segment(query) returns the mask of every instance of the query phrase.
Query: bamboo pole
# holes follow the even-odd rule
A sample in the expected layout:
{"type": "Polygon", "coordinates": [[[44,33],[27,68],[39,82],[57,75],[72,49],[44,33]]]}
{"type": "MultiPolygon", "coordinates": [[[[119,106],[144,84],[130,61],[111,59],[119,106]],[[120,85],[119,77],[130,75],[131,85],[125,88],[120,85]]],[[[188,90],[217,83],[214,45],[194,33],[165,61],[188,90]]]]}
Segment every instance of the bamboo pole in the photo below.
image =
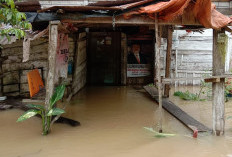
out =
{"type": "Polygon", "coordinates": [[[156,38],[155,49],[155,62],[156,74],[156,78],[158,81],[157,86],[158,86],[159,102],[159,131],[161,134],[162,130],[162,89],[161,76],[160,55],[161,39],[161,30],[159,33],[159,28],[158,21],[157,12],[155,15],[155,34],[156,38]]]}

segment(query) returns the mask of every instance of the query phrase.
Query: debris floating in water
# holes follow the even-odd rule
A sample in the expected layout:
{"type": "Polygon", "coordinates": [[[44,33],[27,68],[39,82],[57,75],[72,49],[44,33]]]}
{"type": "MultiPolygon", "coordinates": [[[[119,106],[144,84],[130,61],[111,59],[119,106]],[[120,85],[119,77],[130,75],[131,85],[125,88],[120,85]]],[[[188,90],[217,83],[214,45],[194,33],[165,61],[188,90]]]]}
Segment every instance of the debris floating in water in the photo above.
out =
{"type": "Polygon", "coordinates": [[[198,129],[194,130],[193,134],[193,138],[197,138],[198,134],[198,130],[196,130],[198,129]]]}
{"type": "Polygon", "coordinates": [[[152,128],[145,127],[143,128],[154,133],[155,135],[155,137],[172,137],[177,135],[175,134],[170,134],[164,133],[160,133],[156,131],[152,128]]]}

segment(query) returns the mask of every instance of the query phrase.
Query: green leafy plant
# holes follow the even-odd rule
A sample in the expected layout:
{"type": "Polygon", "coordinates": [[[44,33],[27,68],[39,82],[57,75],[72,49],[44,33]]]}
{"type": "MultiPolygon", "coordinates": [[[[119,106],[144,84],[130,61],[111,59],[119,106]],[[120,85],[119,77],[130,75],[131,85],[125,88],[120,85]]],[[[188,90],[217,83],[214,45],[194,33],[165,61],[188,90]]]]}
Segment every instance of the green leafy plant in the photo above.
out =
{"type": "Polygon", "coordinates": [[[11,39],[9,38],[13,35],[17,37],[19,39],[25,36],[25,30],[28,30],[32,28],[31,24],[27,21],[26,20],[26,15],[23,13],[18,11],[15,7],[15,5],[14,0],[0,0],[0,36],[4,36],[8,38],[9,41],[11,39]],[[8,27],[3,27],[3,26],[7,26],[8,27]]]}
{"type": "MultiPolygon", "coordinates": [[[[207,101],[212,99],[212,83],[206,83],[206,82],[202,80],[200,85],[200,89],[198,93],[194,94],[189,92],[190,91],[186,91],[184,92],[178,91],[174,93],[174,96],[179,96],[181,99],[186,100],[202,101],[206,100],[206,99],[202,99],[201,98],[202,95],[205,95],[207,97],[207,101]]],[[[225,91],[225,100],[226,102],[229,101],[229,97],[231,97],[232,93],[232,82],[227,81],[227,80],[226,78],[225,91]]]]}
{"type": "Polygon", "coordinates": [[[195,94],[191,93],[188,91],[184,92],[178,91],[174,93],[174,96],[179,96],[181,99],[186,100],[202,101],[206,100],[204,99],[200,99],[200,95],[199,94],[195,94]]]}
{"type": "Polygon", "coordinates": [[[226,102],[230,100],[229,99],[232,95],[232,81],[231,81],[228,79],[226,79],[225,90],[225,100],[226,102]]]}
{"type": "Polygon", "coordinates": [[[17,122],[21,122],[34,116],[37,115],[37,114],[41,116],[42,120],[43,135],[47,135],[50,131],[50,129],[52,125],[61,115],[62,114],[66,112],[62,109],[58,108],[55,107],[56,102],[62,99],[64,94],[65,89],[65,85],[61,85],[57,87],[55,92],[51,98],[49,104],[48,108],[46,110],[45,106],[41,105],[29,104],[26,106],[29,108],[31,108],[18,118],[17,122]],[[53,119],[52,120],[52,116],[57,116],[53,119]]]}
{"type": "Polygon", "coordinates": [[[170,137],[177,136],[175,134],[161,133],[160,133],[156,131],[152,128],[144,127],[144,129],[145,129],[155,134],[154,135],[154,136],[159,138],[166,137],[170,137]]]}

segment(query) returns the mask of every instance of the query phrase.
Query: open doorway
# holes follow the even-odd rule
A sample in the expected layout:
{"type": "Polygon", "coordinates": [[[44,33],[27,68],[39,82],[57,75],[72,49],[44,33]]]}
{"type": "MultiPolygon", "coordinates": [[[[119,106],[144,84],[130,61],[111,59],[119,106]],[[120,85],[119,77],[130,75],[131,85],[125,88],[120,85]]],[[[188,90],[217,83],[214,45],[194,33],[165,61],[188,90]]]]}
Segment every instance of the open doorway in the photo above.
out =
{"type": "Polygon", "coordinates": [[[121,36],[120,32],[90,32],[88,35],[88,49],[87,54],[88,60],[87,81],[88,85],[120,85],[120,76],[121,68],[120,64],[121,52],[121,36]]]}

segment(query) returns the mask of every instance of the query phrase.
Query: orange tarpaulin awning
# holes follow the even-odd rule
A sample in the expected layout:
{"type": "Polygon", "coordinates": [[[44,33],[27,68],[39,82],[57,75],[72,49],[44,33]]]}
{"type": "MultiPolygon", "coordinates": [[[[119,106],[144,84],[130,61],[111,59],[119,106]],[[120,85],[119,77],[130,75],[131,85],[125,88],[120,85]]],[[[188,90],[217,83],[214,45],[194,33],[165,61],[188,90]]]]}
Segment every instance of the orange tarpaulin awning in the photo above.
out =
{"type": "Polygon", "coordinates": [[[171,0],[167,2],[161,2],[154,4],[149,5],[144,7],[140,7],[139,9],[125,13],[124,14],[124,18],[128,19],[135,15],[145,14],[149,16],[150,18],[155,19],[155,13],[159,13],[158,14],[159,19],[167,21],[171,21],[180,16],[185,15],[183,14],[193,15],[195,19],[199,21],[204,27],[208,28],[219,29],[227,25],[232,22],[232,19],[224,15],[217,11],[214,4],[212,4],[210,0],[171,0]]]}

